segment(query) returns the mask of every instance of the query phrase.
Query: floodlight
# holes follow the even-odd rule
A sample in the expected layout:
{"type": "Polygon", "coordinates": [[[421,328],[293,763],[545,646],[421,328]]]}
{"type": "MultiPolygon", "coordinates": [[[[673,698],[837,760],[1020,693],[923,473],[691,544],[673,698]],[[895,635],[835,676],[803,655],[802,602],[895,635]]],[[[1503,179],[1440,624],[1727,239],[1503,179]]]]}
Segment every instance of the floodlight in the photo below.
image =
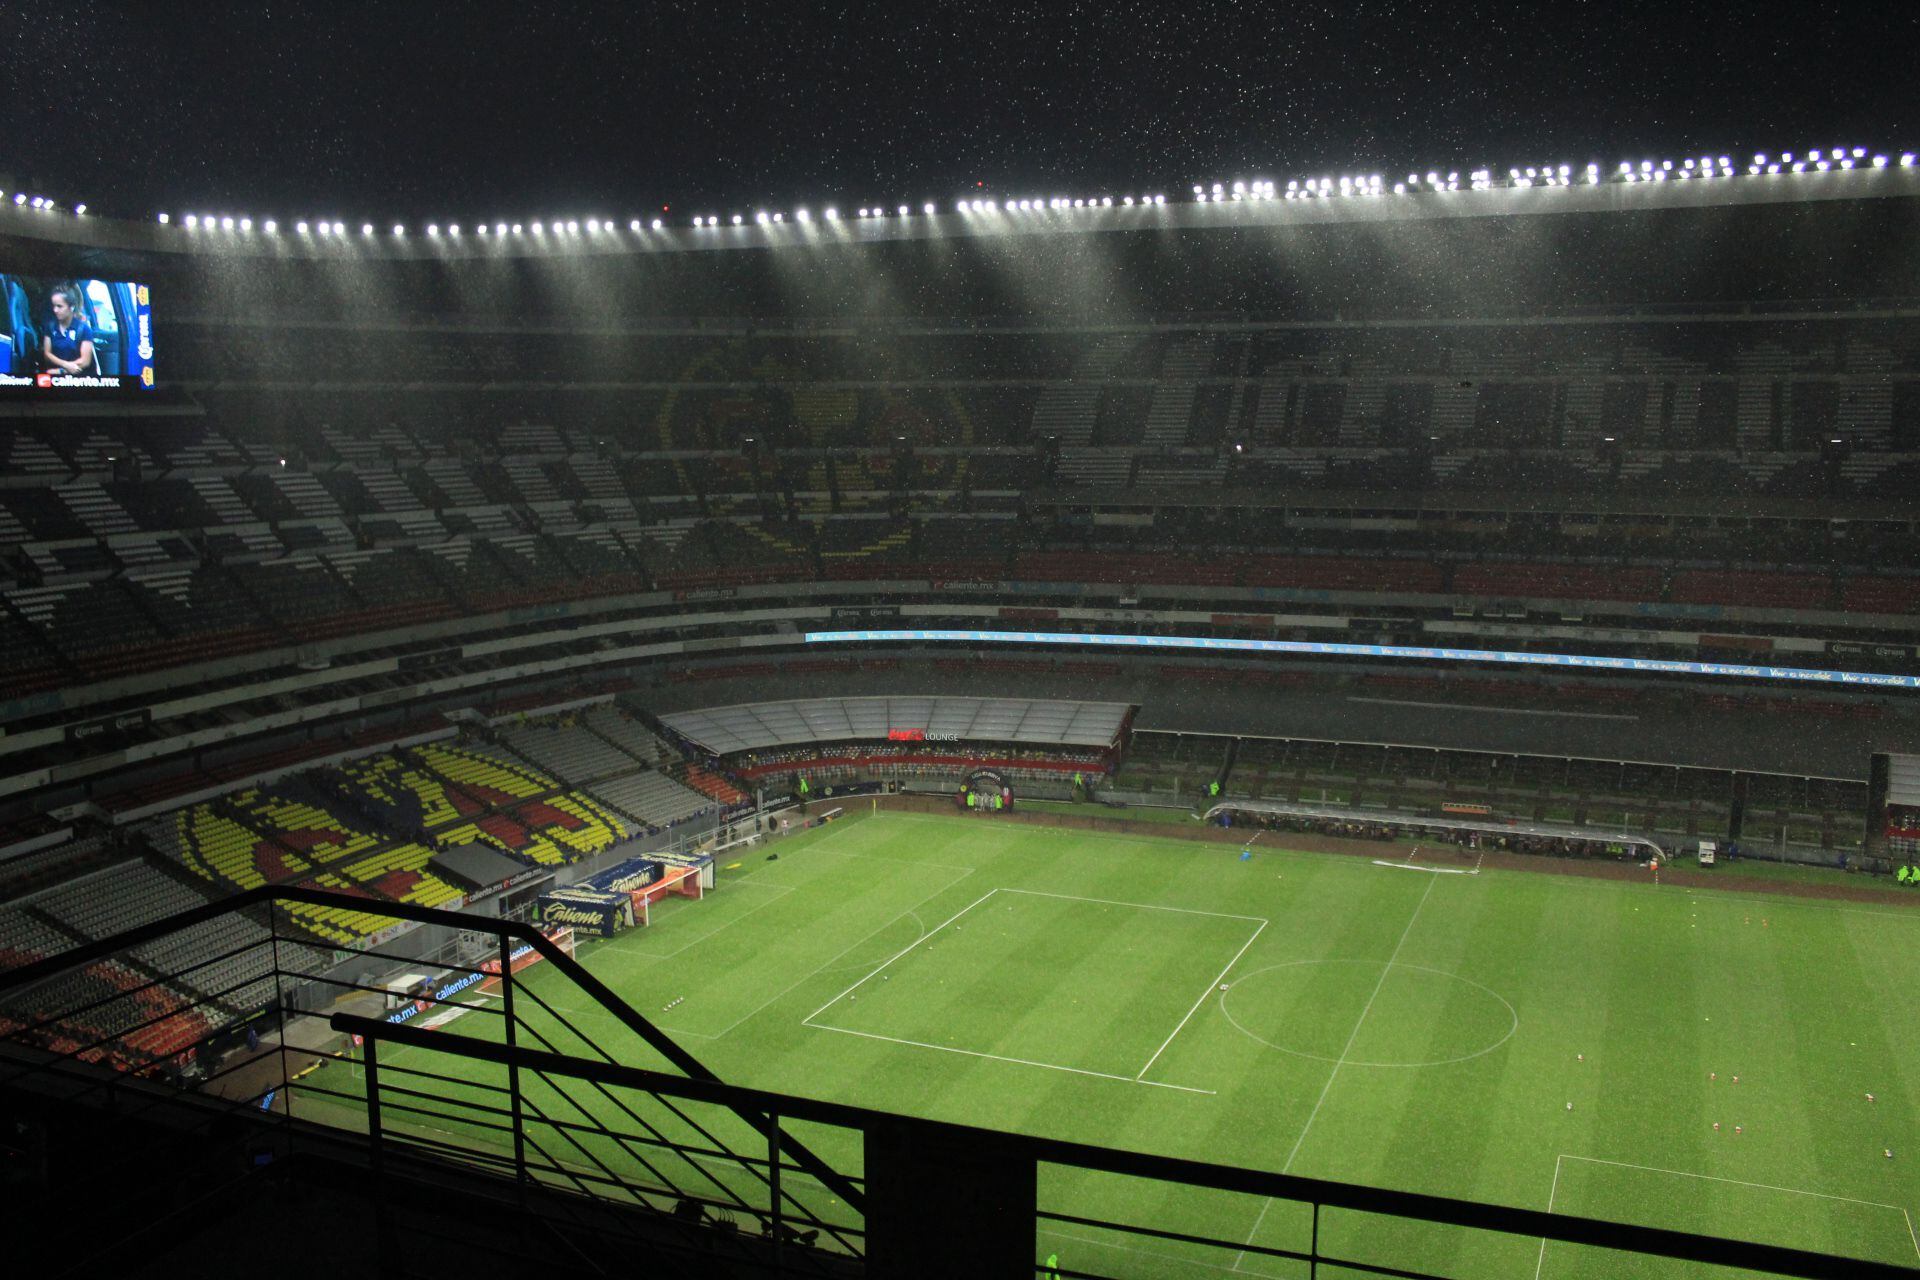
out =
{"type": "Polygon", "coordinates": [[[795,211],[796,221],[803,223],[809,223],[811,219],[810,211],[803,207],[795,211]]]}
{"type": "Polygon", "coordinates": [[[190,229],[197,228],[198,222],[198,216],[193,214],[187,214],[185,220],[186,226],[190,229]]]}
{"type": "Polygon", "coordinates": [[[1881,169],[1886,167],[1888,162],[1887,157],[1883,155],[1876,154],[1872,159],[1872,166],[1876,169],[1881,169]]]}
{"type": "MultiPolygon", "coordinates": [[[[161,225],[165,225],[169,224],[170,220],[169,214],[162,212],[157,215],[157,220],[161,225]]],[[[1881,158],[1883,162],[1885,158],[1881,158]]]]}
{"type": "Polygon", "coordinates": [[[662,220],[658,218],[654,218],[651,225],[653,230],[661,230],[663,226],[662,220]]]}
{"type": "Polygon", "coordinates": [[[865,218],[869,216],[869,210],[865,207],[863,207],[858,210],[858,217],[865,218]]]}
{"type": "Polygon", "coordinates": [[[512,233],[517,235],[522,233],[522,224],[516,223],[511,226],[512,233]]]}
{"type": "Polygon", "coordinates": [[[935,212],[935,205],[931,202],[923,204],[923,213],[930,215],[935,212]]]}
{"type": "Polygon", "coordinates": [[[362,225],[361,231],[363,236],[372,236],[374,232],[373,224],[367,223],[362,225]]]}
{"type": "Polygon", "coordinates": [[[904,217],[908,215],[909,211],[907,205],[900,205],[897,210],[899,216],[904,217]]]}
{"type": "Polygon", "coordinates": [[[14,200],[16,206],[22,205],[26,203],[27,197],[24,193],[16,193],[14,200]]]}
{"type": "Polygon", "coordinates": [[[455,223],[450,225],[449,229],[449,235],[454,238],[459,238],[462,232],[460,224],[455,223]]]}
{"type": "Polygon", "coordinates": [[[566,224],[566,228],[569,233],[578,233],[579,225],[577,220],[569,220],[566,224]]]}
{"type": "Polygon", "coordinates": [[[544,235],[544,223],[540,221],[534,221],[531,225],[532,233],[536,235],[544,235]]]}
{"type": "Polygon", "coordinates": [[[784,219],[784,213],[777,211],[772,216],[773,223],[782,223],[784,219]]]}
{"type": "Polygon", "coordinates": [[[732,224],[736,226],[741,225],[743,221],[742,215],[736,214],[731,217],[732,224]]]}
{"type": "Polygon", "coordinates": [[[403,224],[395,223],[391,233],[396,237],[403,237],[405,234],[405,229],[403,224]]]}
{"type": "Polygon", "coordinates": [[[87,207],[84,203],[76,204],[74,211],[76,215],[84,215],[86,211],[87,207]]]}
{"type": "Polygon", "coordinates": [[[830,206],[823,211],[823,215],[826,220],[833,221],[837,221],[839,216],[836,208],[830,206]]]}
{"type": "Polygon", "coordinates": [[[277,234],[277,220],[269,219],[264,222],[264,231],[268,234],[277,234]]]}
{"type": "Polygon", "coordinates": [[[1909,168],[1914,166],[1916,160],[1915,153],[1909,152],[1901,154],[1900,163],[1901,167],[1909,168]]]}
{"type": "Polygon", "coordinates": [[[629,225],[630,231],[639,232],[642,228],[639,219],[631,219],[629,225]]]}
{"type": "Polygon", "coordinates": [[[507,229],[506,224],[497,222],[494,226],[494,234],[497,236],[506,234],[507,229]]]}

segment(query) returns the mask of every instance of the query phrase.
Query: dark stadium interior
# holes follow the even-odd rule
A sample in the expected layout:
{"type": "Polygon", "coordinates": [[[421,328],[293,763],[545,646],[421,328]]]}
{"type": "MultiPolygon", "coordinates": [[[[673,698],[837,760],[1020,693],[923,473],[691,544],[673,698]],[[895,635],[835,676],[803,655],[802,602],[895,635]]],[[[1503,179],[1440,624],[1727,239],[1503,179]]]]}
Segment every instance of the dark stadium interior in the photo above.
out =
{"type": "MultiPolygon", "coordinates": [[[[667,1276],[1062,1276],[1240,1273],[1254,1260],[1338,1269],[1321,1213],[1749,1267],[1740,1274],[1918,1276],[1843,1239],[1785,1242],[1156,1150],[1136,1128],[1070,1142],[1010,1111],[975,1125],[708,1069],[735,1024],[677,1039],[651,990],[629,997],[601,957],[843,817],[1055,833],[1250,859],[1264,847],[1710,893],[1714,874],[1762,905],[1801,897],[1909,915],[1920,897],[1920,164],[1900,149],[1832,151],[1833,172],[1745,151],[1662,169],[1231,196],[968,202],[755,219],[736,192],[695,187],[730,223],[689,225],[690,204],[592,226],[104,215],[0,171],[0,1188],[33,1274],[443,1276],[508,1265],[667,1276]],[[1260,1216],[1231,1230],[1170,1217],[1128,1226],[1038,1208],[1050,1170],[1148,1184],[1140,1203],[1231,1193],[1260,1216]],[[483,1152],[406,1129],[407,1107],[459,1092],[496,1071],[496,1129],[483,1152]],[[428,1031],[464,1057],[453,1091],[408,1093],[378,1056],[417,1052],[428,1031]],[[585,1123],[555,1126],[578,1154],[529,1173],[535,1101],[566,1097],[585,1123]],[[580,1043],[516,1038],[515,1002],[575,983],[575,1010],[543,1005],[580,1043]],[[1045,1223],[1138,1233],[1110,1254],[1049,1259],[1045,1223]],[[1299,1252],[1255,1245],[1269,1208],[1291,1201],[1311,1227],[1299,1252]],[[75,1241],[78,1203],[113,1203],[116,1230],[75,1241]],[[632,1039],[625,1054],[570,1025],[582,1008],[632,1039]],[[501,1035],[439,1030],[470,1010],[501,1014],[501,1035]],[[99,379],[40,342],[94,343],[99,379]],[[93,298],[90,325],[54,315],[55,293],[93,298]]],[[[1401,1253],[1343,1273],[1431,1276],[1456,1259],[1401,1253]]],[[[1838,949],[1822,963],[1876,969],[1886,958],[1838,949]]]]}

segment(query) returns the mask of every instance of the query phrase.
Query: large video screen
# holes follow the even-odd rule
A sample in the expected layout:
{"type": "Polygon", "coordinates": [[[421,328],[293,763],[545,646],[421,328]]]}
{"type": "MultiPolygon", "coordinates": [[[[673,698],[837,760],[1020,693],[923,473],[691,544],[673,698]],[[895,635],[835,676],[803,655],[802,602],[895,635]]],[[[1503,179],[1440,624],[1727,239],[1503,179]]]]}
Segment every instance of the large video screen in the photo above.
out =
{"type": "Polygon", "coordinates": [[[155,384],[149,290],[145,284],[80,277],[61,278],[0,274],[0,389],[53,393],[72,391],[152,390],[155,384]]]}

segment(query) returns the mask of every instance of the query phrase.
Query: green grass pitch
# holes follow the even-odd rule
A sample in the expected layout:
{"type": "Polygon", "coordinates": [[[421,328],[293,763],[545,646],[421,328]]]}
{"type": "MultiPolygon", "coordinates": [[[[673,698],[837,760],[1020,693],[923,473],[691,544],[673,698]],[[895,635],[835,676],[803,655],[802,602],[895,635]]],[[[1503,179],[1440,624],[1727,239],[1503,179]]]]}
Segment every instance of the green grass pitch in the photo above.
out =
{"type": "MultiPolygon", "coordinates": [[[[1513,872],[1438,874],[1255,844],[1247,861],[1236,846],[1020,826],[977,817],[857,816],[746,856],[704,902],[668,901],[649,928],[580,947],[581,962],[723,1077],[736,1083],[943,1119],[1238,1165],[1740,1237],[1920,1267],[1912,1216],[1920,1157],[1920,996],[1920,914],[1830,902],[1513,872]]],[[[1514,1278],[1729,1275],[1725,1270],[1654,1264],[1531,1241],[1330,1213],[1322,1222],[1322,1247],[1375,1263],[1514,1278]]],[[[1303,1246],[1308,1214],[1298,1205],[1042,1169],[1042,1207],[1275,1247],[1303,1246]]],[[[1076,1269],[1139,1276],[1305,1275],[1284,1261],[1069,1228],[1043,1232],[1040,1247],[1076,1269]]],[[[540,1149],[561,1163],[632,1173],[637,1155],[589,1133],[613,1104],[540,1093],[529,1093],[549,1122],[540,1149]]],[[[621,1059],[654,1066],[653,1056],[559,974],[537,966],[521,976],[528,989],[621,1059]]],[[[858,1170],[858,1147],[845,1134],[801,1127],[802,1138],[841,1168],[858,1170]]],[[[387,1123],[484,1143],[486,1130],[390,1111],[387,1123]]],[[[523,999],[520,1012],[565,1050],[580,1045],[556,1019],[523,999]]],[[[457,1070],[446,1054],[402,1050],[394,1065],[457,1070]]],[[[497,1035],[499,1020],[472,1014],[453,1023],[458,1034],[497,1035]]],[[[350,1072],[334,1067],[316,1079],[351,1092],[350,1072]]],[[[316,1116],[341,1113],[317,1097],[298,1105],[316,1116]]]]}

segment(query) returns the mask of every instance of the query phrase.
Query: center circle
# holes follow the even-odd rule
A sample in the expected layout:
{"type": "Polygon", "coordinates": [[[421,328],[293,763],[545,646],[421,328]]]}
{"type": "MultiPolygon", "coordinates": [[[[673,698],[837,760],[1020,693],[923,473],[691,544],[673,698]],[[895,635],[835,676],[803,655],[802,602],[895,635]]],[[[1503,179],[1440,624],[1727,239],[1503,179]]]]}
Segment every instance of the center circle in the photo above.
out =
{"type": "Polygon", "coordinates": [[[1514,1035],[1519,1014],[1505,998],[1479,983],[1442,970],[1394,962],[1328,959],[1287,962],[1255,970],[1230,983],[1218,997],[1222,1013],[1235,1028],[1255,1042],[1296,1057],[1356,1067],[1430,1067],[1463,1062],[1495,1051],[1514,1035]]]}

